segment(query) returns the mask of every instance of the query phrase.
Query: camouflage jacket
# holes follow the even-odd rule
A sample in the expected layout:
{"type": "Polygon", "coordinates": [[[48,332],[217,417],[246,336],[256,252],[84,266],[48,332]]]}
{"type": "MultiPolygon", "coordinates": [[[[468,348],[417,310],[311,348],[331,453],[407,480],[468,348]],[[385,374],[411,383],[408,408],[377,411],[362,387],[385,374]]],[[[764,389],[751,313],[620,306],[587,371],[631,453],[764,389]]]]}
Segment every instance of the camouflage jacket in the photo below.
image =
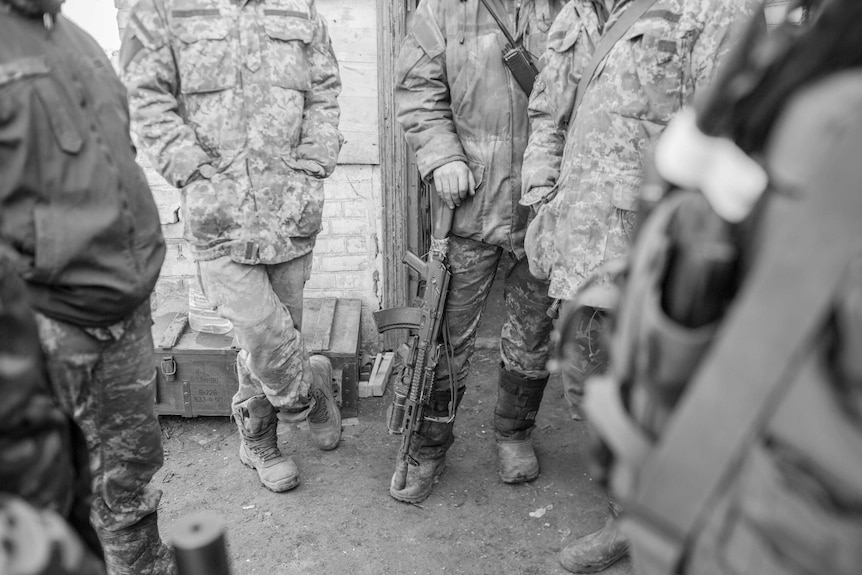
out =
{"type": "MultiPolygon", "coordinates": [[[[503,247],[519,256],[523,255],[523,239],[528,211],[518,204],[521,186],[521,161],[528,137],[527,97],[504,65],[501,55],[507,43],[504,35],[480,1],[423,0],[414,14],[410,30],[401,48],[396,67],[396,97],[397,117],[415,154],[422,177],[429,180],[435,169],[453,160],[463,160],[472,170],[477,187],[477,194],[464,200],[456,212],[452,233],[503,247]]],[[[497,15],[507,23],[510,31],[537,59],[544,51],[546,34],[565,0],[526,0],[517,12],[512,0],[488,0],[497,15]]]]}
{"type": "Polygon", "coordinates": [[[18,255],[18,271],[26,282],[31,306],[44,315],[80,326],[107,326],[122,320],[150,296],[164,258],[165,248],[157,211],[147,182],[135,159],[135,152],[129,133],[129,112],[122,85],[98,43],[61,14],[55,18],[25,17],[0,4],[0,241],[14,248],[18,255]]]}
{"type": "Polygon", "coordinates": [[[133,128],[156,168],[172,184],[181,188],[185,235],[197,260],[229,255],[236,262],[252,264],[285,262],[310,252],[322,224],[323,180],[334,170],[343,137],[338,132],[340,76],[325,24],[311,0],[268,0],[257,2],[236,2],[229,0],[140,0],[132,10],[123,42],[120,60],[132,110],[133,128]]]}
{"type": "MultiPolygon", "coordinates": [[[[627,254],[636,201],[643,177],[643,156],[673,115],[707,84],[717,62],[731,48],[739,20],[752,13],[751,0],[659,0],[630,27],[605,58],[584,95],[576,121],[571,117],[578,84],[601,36],[599,22],[593,5],[585,0],[574,0],[561,12],[550,31],[544,66],[530,100],[531,136],[525,155],[522,180],[526,202],[549,201],[543,208],[557,213],[555,225],[544,227],[555,218],[535,218],[529,232],[543,248],[529,257],[544,258],[551,264],[551,296],[570,300],[586,279],[598,271],[605,262],[627,254]]],[[[613,11],[604,29],[611,27],[630,3],[621,1],[613,11]]]]}

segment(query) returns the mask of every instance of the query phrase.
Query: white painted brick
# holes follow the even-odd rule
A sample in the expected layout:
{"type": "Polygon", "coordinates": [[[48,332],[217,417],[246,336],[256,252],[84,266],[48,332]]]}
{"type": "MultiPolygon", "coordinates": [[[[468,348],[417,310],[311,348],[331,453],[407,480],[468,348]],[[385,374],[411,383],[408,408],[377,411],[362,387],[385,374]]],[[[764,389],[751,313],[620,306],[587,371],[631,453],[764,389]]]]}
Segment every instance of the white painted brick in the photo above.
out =
{"type": "Polygon", "coordinates": [[[324,203],[323,212],[322,214],[324,219],[339,218],[343,216],[343,202],[336,200],[331,200],[327,198],[324,203]]]}
{"type": "Polygon", "coordinates": [[[346,200],[342,202],[342,210],[343,216],[350,218],[365,218],[367,214],[366,200],[362,199],[356,199],[352,200],[346,200]]]}
{"type": "Polygon", "coordinates": [[[314,249],[314,254],[342,254],[347,251],[344,238],[335,237],[318,237],[314,249]]]}
{"type": "Polygon", "coordinates": [[[335,272],[364,270],[368,268],[368,258],[364,256],[331,255],[333,256],[320,257],[318,270],[323,271],[331,271],[335,272]]]}
{"type": "Polygon", "coordinates": [[[347,238],[343,239],[346,246],[346,253],[351,254],[368,253],[368,243],[365,236],[359,236],[357,237],[347,238]]]}
{"type": "Polygon", "coordinates": [[[333,236],[353,236],[362,235],[368,232],[368,222],[363,219],[355,219],[341,218],[337,220],[330,220],[328,233],[333,236]]]}

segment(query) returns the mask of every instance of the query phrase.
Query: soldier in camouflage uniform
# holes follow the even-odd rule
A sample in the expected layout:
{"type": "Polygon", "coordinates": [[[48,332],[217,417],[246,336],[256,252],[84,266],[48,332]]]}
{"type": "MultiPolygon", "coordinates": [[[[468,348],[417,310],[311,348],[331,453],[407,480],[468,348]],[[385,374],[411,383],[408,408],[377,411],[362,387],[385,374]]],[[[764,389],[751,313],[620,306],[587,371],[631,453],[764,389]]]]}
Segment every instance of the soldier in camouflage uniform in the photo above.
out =
{"type": "MultiPolygon", "coordinates": [[[[602,34],[632,5],[632,0],[572,0],[557,18],[550,32],[545,63],[530,100],[531,134],[524,161],[522,204],[532,205],[538,211],[527,232],[526,247],[531,268],[538,277],[550,278],[550,296],[570,300],[606,263],[626,255],[635,218],[637,197],[643,178],[644,154],[672,116],[708,82],[716,63],[730,48],[737,22],[752,12],[750,0],[658,0],[625,33],[610,51],[588,87],[578,86],[602,34]],[[575,119],[573,109],[577,89],[586,89],[575,119]]],[[[580,418],[578,408],[585,378],[606,367],[607,355],[602,339],[607,309],[611,303],[606,288],[609,278],[600,276],[593,288],[579,295],[581,306],[580,336],[575,343],[582,353],[563,369],[564,388],[575,418],[580,418]]],[[[605,568],[626,554],[627,546],[611,517],[602,530],[582,538],[563,550],[560,562],[572,572],[594,572],[605,568]]]]}
{"type": "MultiPolygon", "coordinates": [[[[527,267],[522,244],[529,210],[519,206],[521,161],[528,135],[527,98],[500,57],[507,40],[481,1],[424,0],[419,5],[397,61],[396,114],[416,155],[421,177],[434,184],[438,194],[455,211],[448,256],[452,277],[445,311],[453,357],[440,359],[437,372],[438,386],[432,397],[431,415],[447,416],[451,384],[457,387],[456,401],[460,401],[481,315],[503,252],[513,261],[505,281],[508,319],[501,334],[501,363],[494,421],[501,479],[509,484],[530,481],[540,473],[530,437],[547,380],[548,339],[553,324],[546,313],[552,302],[547,293],[547,283],[534,278],[527,267]]],[[[435,478],[444,470],[446,452],[453,440],[453,423],[423,422],[421,431],[420,466],[410,466],[404,489],[389,488],[393,498],[415,503],[429,496],[435,478]]],[[[544,51],[546,33],[565,0],[491,0],[490,5],[516,39],[537,57],[544,51]]]]}
{"type": "Polygon", "coordinates": [[[15,250],[15,269],[24,281],[44,352],[51,394],[58,407],[82,429],[88,449],[93,499],[89,516],[104,549],[108,572],[118,575],[175,573],[172,552],[160,541],[156,510],[162,493],[148,484],[163,462],[160,426],[152,408],[155,377],[149,298],[164,258],[165,248],[155,205],[144,175],[136,163],[123,87],[103,51],[93,39],[58,13],[61,2],[49,0],[1,0],[0,9],[0,242],[15,250]]]}
{"type": "Polygon", "coordinates": [[[252,3],[227,0],[140,0],[131,13],[121,49],[121,66],[129,94],[134,128],[145,151],[166,180],[181,189],[184,234],[195,260],[201,289],[214,309],[232,323],[240,351],[237,358],[239,386],[231,405],[240,433],[240,460],[257,471],[262,484],[276,492],[286,491],[300,484],[296,464],[279,451],[276,435],[277,417],[295,421],[307,418],[313,442],[321,449],[334,449],[340,441],[341,419],[334,399],[330,361],[322,356],[309,357],[300,336],[303,288],[311,270],[312,249],[322,224],[323,180],[333,172],[343,138],[338,131],[340,76],[326,27],[312,0],[269,0],[252,3]]]}
{"type": "Polygon", "coordinates": [[[51,397],[34,313],[27,303],[26,287],[14,267],[15,254],[0,244],[0,387],[0,543],[0,571],[6,575],[43,574],[98,575],[106,573],[100,545],[89,520],[90,489],[86,446],[80,431],[54,403],[51,397]]]}

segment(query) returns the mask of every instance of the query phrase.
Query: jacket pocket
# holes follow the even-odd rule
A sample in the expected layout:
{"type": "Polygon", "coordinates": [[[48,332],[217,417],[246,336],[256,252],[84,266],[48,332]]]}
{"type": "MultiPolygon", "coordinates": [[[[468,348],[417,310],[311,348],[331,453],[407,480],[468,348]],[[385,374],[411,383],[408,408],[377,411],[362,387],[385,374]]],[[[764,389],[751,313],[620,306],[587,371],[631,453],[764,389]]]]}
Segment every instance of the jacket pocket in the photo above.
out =
{"type": "Polygon", "coordinates": [[[311,86],[310,67],[308,60],[309,45],[313,39],[314,27],[308,14],[285,10],[265,9],[264,27],[267,38],[267,61],[270,68],[270,78],[274,86],[307,92],[311,86]]]}
{"type": "Polygon", "coordinates": [[[230,44],[230,23],[213,10],[213,14],[186,16],[178,17],[175,12],[173,22],[173,32],[179,40],[177,59],[180,81],[180,93],[187,94],[217,92],[234,86],[236,82],[236,67],[230,44]]]}
{"type": "Polygon", "coordinates": [[[68,99],[54,79],[48,76],[35,79],[33,85],[37,96],[43,106],[50,125],[51,130],[58,145],[64,152],[75,155],[82,150],[84,139],[75,121],[68,99]]]}
{"type": "Polygon", "coordinates": [[[324,204],[324,187],[323,180],[290,168],[287,159],[283,158],[285,164],[283,168],[270,170],[265,176],[265,185],[254,191],[260,229],[282,241],[286,238],[305,238],[315,236],[322,228],[322,212],[324,204]]]}

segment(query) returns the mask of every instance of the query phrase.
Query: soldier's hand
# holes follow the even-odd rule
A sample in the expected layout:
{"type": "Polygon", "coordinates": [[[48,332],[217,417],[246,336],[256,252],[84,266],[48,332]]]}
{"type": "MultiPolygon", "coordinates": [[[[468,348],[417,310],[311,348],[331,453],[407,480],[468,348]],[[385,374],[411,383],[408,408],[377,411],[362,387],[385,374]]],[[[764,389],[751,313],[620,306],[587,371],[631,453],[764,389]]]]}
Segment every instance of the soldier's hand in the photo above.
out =
{"type": "Polygon", "coordinates": [[[437,193],[450,209],[455,209],[467,195],[475,195],[475,181],[471,171],[465,162],[458,160],[442,165],[433,171],[433,180],[437,193]]]}

